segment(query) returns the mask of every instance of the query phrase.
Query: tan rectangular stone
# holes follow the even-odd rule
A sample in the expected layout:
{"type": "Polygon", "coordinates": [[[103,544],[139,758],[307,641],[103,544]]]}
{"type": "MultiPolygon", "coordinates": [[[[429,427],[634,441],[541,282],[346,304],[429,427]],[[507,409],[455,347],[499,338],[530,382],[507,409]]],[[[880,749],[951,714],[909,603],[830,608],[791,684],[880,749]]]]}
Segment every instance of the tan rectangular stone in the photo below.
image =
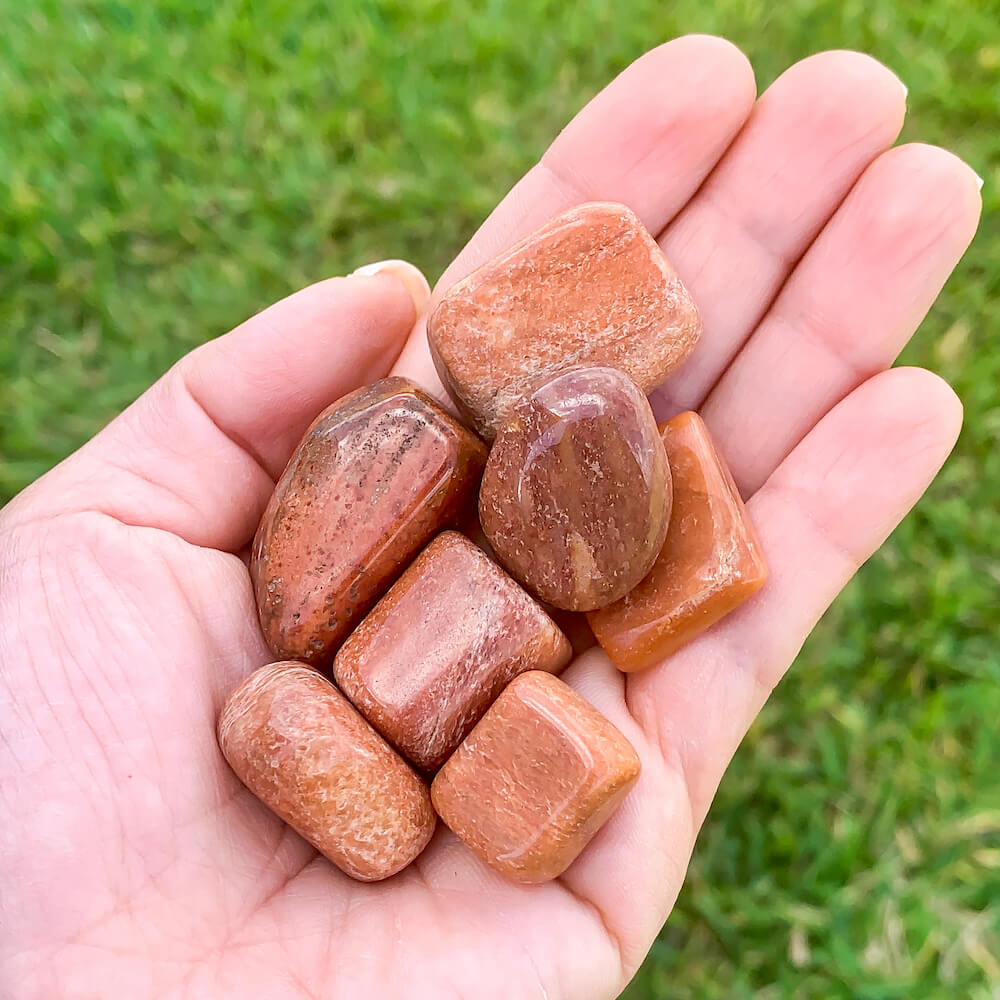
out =
{"type": "Polygon", "coordinates": [[[450,829],[485,862],[511,880],[528,883],[545,882],[562,874],[611,815],[640,775],[640,762],[633,747],[611,722],[561,680],[545,672],[522,673],[509,685],[434,779],[431,791],[433,806],[450,829]]]}
{"type": "Polygon", "coordinates": [[[452,287],[433,310],[427,325],[428,343],[441,379],[465,417],[480,435],[490,440],[529,380],[575,364],[606,365],[624,372],[648,394],[690,355],[700,335],[701,321],[691,297],[652,236],[628,207],[614,203],[587,203],[568,210],[452,287]]]}

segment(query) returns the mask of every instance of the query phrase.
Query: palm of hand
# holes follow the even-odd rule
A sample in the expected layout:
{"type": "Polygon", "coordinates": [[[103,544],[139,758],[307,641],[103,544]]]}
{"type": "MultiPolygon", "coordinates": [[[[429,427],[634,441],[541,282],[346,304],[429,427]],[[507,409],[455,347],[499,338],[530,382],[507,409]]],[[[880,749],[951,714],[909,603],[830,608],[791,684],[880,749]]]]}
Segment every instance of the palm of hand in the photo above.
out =
{"type": "Polygon", "coordinates": [[[395,367],[426,385],[436,385],[419,327],[399,354],[416,314],[404,287],[392,273],[324,282],[294,296],[190,356],[88,446],[15,500],[0,519],[0,803],[9,815],[0,835],[0,987],[17,982],[20,996],[311,996],[612,997],[632,974],[673,903],[697,832],[725,765],[752,719],[825,606],[925,488],[954,440],[961,413],[950,391],[929,374],[910,369],[881,375],[914,328],[973,233],[979,209],[972,172],[944,152],[914,145],[879,157],[899,128],[903,97],[892,74],[863,57],[829,53],[795,67],[762,98],[738,141],[725,151],[750,110],[752,82],[741,56],[718,40],[691,38],[669,44],[640,60],[587,108],[491,218],[442,281],[442,286],[574,200],[601,198],[629,201],[659,238],[706,312],[706,340],[660,407],[701,407],[750,502],[773,571],[761,595],[661,667],[623,679],[596,649],[580,656],[564,676],[618,725],[641,752],[644,777],[626,804],[560,881],[526,889],[499,880],[442,829],[418,863],[388,883],[362,886],[343,876],[255,802],[230,773],[215,744],[214,719],[228,690],[269,657],[256,626],[248,574],[239,556],[275,477],[311,416],[342,393],[395,367]],[[693,77],[712,79],[717,105],[697,87],[672,87],[693,77]],[[761,182],[760,164],[783,163],[761,182]]]}
{"type": "Polygon", "coordinates": [[[352,997],[375,982],[397,996],[413,981],[425,984],[428,997],[452,988],[460,995],[476,995],[478,979],[491,976],[514,996],[531,996],[552,974],[531,950],[556,926],[590,983],[607,992],[619,982],[620,962],[596,911],[559,883],[526,891],[492,876],[443,833],[414,868],[383,885],[360,885],[340,873],[248,795],[231,774],[214,741],[216,705],[238,678],[269,658],[256,627],[248,573],[238,556],[197,546],[157,529],[130,526],[102,513],[76,513],[22,526],[7,538],[7,564],[16,574],[18,592],[6,641],[28,657],[8,665],[12,685],[30,673],[40,684],[18,699],[12,743],[36,750],[36,761],[19,760],[25,792],[15,818],[35,835],[7,845],[24,892],[47,891],[25,900],[32,945],[12,962],[12,980],[45,983],[41,995],[71,995],[77,983],[109,984],[126,996],[222,996],[256,987],[262,996],[312,996],[313,983],[336,982],[339,996],[352,997]]]}

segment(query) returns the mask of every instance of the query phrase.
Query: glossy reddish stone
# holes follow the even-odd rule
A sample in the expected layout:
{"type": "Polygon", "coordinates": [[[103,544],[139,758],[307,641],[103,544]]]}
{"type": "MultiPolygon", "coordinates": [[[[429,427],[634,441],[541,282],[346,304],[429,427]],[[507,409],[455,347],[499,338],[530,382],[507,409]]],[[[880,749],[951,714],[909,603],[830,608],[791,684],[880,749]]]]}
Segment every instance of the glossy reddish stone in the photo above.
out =
{"type": "Polygon", "coordinates": [[[624,671],[636,671],[660,662],[748,599],[765,583],[769,572],[756,533],[726,464],[717,451],[701,418],[694,412],[686,412],[660,426],[673,476],[673,511],[666,541],[650,573],[623,600],[587,616],[594,635],[616,665],[624,671]]]}
{"type": "Polygon", "coordinates": [[[257,669],[229,698],[218,721],[218,736],[221,750],[237,776],[257,797],[345,873],[363,882],[384,879],[401,870],[423,850],[437,825],[426,786],[414,771],[386,744],[333,685],[310,666],[289,660],[257,669]]]}
{"type": "Polygon", "coordinates": [[[512,880],[529,883],[545,882],[562,874],[612,814],[640,775],[640,760],[630,743],[606,718],[559,679],[545,672],[523,673],[510,684],[436,776],[430,794],[436,811],[457,836],[489,865],[512,880]]]}
{"type": "Polygon", "coordinates": [[[334,662],[334,676],[341,689],[364,716],[398,750],[421,770],[434,771],[446,760],[512,678],[526,670],[560,671],[572,653],[567,639],[537,603],[474,544],[457,532],[445,532],[432,541],[342,646],[334,662]]]}
{"type": "Polygon", "coordinates": [[[254,543],[250,568],[263,632],[274,654],[327,667],[341,642],[434,534],[470,515],[486,454],[485,445],[406,379],[388,378],[342,398],[317,417],[288,464],[263,515],[254,543]]]}
{"type": "Polygon", "coordinates": [[[429,346],[439,374],[463,415],[481,436],[491,440],[532,379],[574,364],[608,365],[626,373],[648,394],[689,356],[701,333],[701,321],[693,301],[655,241],[629,207],[613,203],[589,203],[568,210],[452,287],[432,312],[427,327],[429,346]]]}
{"type": "Polygon", "coordinates": [[[607,367],[573,368],[528,387],[528,396],[511,412],[492,447],[482,482],[479,504],[481,526],[502,565],[542,600],[564,610],[581,611],[602,607],[622,597],[648,572],[662,545],[671,513],[671,479],[665,453],[648,400],[627,376],[607,367]]]}

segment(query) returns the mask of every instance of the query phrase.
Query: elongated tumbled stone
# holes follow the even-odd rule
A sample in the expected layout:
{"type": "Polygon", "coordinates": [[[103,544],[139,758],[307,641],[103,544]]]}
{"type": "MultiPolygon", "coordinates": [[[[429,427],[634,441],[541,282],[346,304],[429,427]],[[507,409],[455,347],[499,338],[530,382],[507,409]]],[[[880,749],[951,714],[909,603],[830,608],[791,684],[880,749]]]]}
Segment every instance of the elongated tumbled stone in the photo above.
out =
{"type": "Polygon", "coordinates": [[[561,609],[580,611],[602,607],[624,596],[649,570],[665,539],[671,504],[671,481],[666,455],[647,399],[626,375],[606,367],[572,368],[528,387],[528,396],[509,414],[491,450],[481,485],[479,506],[481,526],[502,565],[541,599],[561,609]]]}
{"type": "Polygon", "coordinates": [[[701,333],[701,321],[692,299],[651,235],[628,207],[614,203],[588,203],[568,210],[452,287],[433,311],[427,324],[428,343],[440,377],[463,415],[481,436],[491,440],[532,379],[574,364],[608,365],[626,373],[648,394],[690,355],[701,333]]]}
{"type": "Polygon", "coordinates": [[[434,779],[431,791],[434,808],[453,832],[485,862],[510,879],[528,883],[544,882],[561,875],[611,815],[640,775],[640,761],[632,746],[613,724],[559,679],[547,673],[531,672],[520,675],[505,690],[434,779]]]}
{"type": "Polygon", "coordinates": [[[265,511],[254,542],[250,567],[262,629],[272,651],[277,657],[303,660],[316,666],[329,666],[337,647],[433,535],[470,514],[486,455],[486,446],[410,382],[394,376],[347,395],[322,413],[311,426],[286,468],[265,511]]]}
{"type": "Polygon", "coordinates": [[[384,879],[403,869],[423,850],[435,830],[436,820],[424,782],[376,733],[336,688],[313,668],[298,662],[279,662],[258,669],[231,694],[217,723],[220,748],[236,775],[258,798],[349,876],[365,882],[384,879]]]}
{"type": "Polygon", "coordinates": [[[334,661],[334,676],[341,689],[365,717],[397,749],[421,770],[434,771],[444,762],[514,676],[528,670],[559,671],[572,655],[569,642],[540,606],[478,547],[457,532],[445,532],[432,541],[342,646],[334,661]]]}
{"type": "Polygon", "coordinates": [[[694,412],[683,413],[660,426],[673,476],[673,511],[665,543],[650,573],[621,601],[587,616],[597,640],[617,666],[624,671],[639,670],[658,663],[750,598],[766,581],[769,571],[753,526],[725,462],[718,453],[701,418],[694,412]]]}

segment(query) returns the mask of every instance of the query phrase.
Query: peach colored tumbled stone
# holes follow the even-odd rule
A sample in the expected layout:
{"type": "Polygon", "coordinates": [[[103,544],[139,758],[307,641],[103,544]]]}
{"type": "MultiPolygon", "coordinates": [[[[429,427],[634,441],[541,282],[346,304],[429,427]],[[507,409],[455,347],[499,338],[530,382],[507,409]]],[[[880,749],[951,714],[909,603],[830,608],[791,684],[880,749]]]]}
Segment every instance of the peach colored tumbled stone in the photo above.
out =
{"type": "Polygon", "coordinates": [[[353,704],[390,743],[420,769],[433,772],[445,761],[514,676],[528,670],[559,671],[572,655],[569,642],[540,606],[473,543],[457,532],[445,532],[432,541],[342,646],[334,661],[334,679],[353,704]]]}
{"type": "Polygon", "coordinates": [[[423,850],[437,825],[425,784],[364,720],[337,689],[313,668],[293,660],[261,667],[233,692],[219,717],[218,734],[221,750],[237,776],[257,797],[345,873],[363,882],[385,879],[404,868],[423,850]]]}
{"type": "Polygon", "coordinates": [[[715,448],[701,418],[694,412],[683,413],[660,426],[673,476],[673,513],[664,546],[651,571],[622,601],[587,615],[596,639],[622,671],[639,670],[658,663],[748,599],[765,583],[769,572],[755,531],[725,462],[715,448]]]}
{"type": "Polygon", "coordinates": [[[320,667],[329,666],[337,647],[433,535],[471,514],[486,454],[485,445],[405,378],[388,378],[346,396],[324,411],[310,427],[279,481],[261,521],[253,546],[251,568],[262,630],[276,657],[299,659],[320,667]]]}
{"type": "Polygon", "coordinates": [[[492,439],[512,406],[524,395],[527,381],[574,364],[608,365],[626,373],[648,394],[690,355],[701,333],[701,321],[692,299],[658,245],[629,207],[614,203],[590,203],[573,207],[453,286],[434,309],[427,324],[428,343],[440,377],[463,415],[483,438],[492,439]]]}
{"type": "Polygon", "coordinates": [[[602,607],[624,596],[649,571],[663,544],[671,509],[671,479],[665,452],[648,400],[625,374],[606,367],[577,367],[528,384],[528,396],[508,415],[490,452],[481,486],[479,508],[481,527],[502,565],[538,597],[560,609],[581,611],[602,607]]]}
{"type": "Polygon", "coordinates": [[[529,883],[545,882],[562,874],[612,814],[640,775],[640,760],[630,743],[603,715],[559,679],[545,672],[522,673],[507,687],[435,778],[431,791],[434,807],[451,830],[487,864],[514,881],[529,883]]]}

